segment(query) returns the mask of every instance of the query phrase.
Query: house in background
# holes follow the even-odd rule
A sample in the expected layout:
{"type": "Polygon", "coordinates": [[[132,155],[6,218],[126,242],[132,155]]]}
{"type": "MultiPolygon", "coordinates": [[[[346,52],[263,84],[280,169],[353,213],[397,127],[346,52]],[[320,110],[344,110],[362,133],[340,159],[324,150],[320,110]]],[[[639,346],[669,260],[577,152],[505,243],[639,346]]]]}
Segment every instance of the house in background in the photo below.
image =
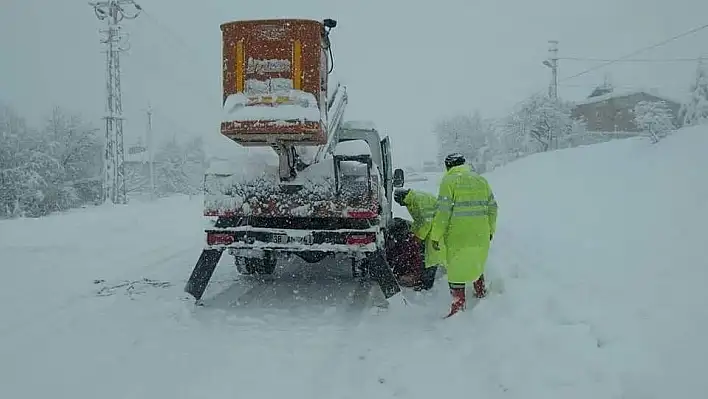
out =
{"type": "Polygon", "coordinates": [[[639,131],[634,121],[634,107],[641,101],[655,102],[664,102],[674,118],[674,123],[680,126],[678,115],[680,107],[679,102],[659,94],[652,90],[620,91],[613,90],[605,91],[600,91],[596,89],[590,97],[581,101],[576,101],[572,113],[572,118],[586,122],[588,131],[601,132],[615,132],[638,133],[639,131]]]}

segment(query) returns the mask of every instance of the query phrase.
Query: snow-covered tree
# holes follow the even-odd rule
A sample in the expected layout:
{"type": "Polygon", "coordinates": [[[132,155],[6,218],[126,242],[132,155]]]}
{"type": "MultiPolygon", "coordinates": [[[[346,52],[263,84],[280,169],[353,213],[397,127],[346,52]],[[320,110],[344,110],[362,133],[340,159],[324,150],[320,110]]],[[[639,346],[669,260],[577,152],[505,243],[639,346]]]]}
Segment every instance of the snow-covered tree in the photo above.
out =
{"type": "Polygon", "coordinates": [[[572,130],[572,121],[570,115],[570,108],[561,102],[552,100],[545,96],[533,96],[527,103],[526,110],[530,129],[529,131],[531,136],[541,147],[541,151],[546,151],[552,148],[558,148],[558,141],[565,136],[569,135],[572,130]]]}
{"type": "Polygon", "coordinates": [[[173,193],[194,194],[201,192],[204,176],[207,166],[206,156],[202,138],[196,138],[189,141],[183,146],[178,142],[176,138],[174,138],[164,143],[155,156],[155,171],[156,189],[160,194],[165,195],[173,193]]]}
{"type": "Polygon", "coordinates": [[[442,163],[446,155],[455,152],[460,151],[460,148],[463,147],[466,120],[464,116],[458,116],[438,120],[433,127],[433,131],[437,138],[438,150],[438,161],[442,163]]]}
{"type": "MultiPolygon", "coordinates": [[[[577,120],[572,117],[573,104],[559,99],[553,99],[543,94],[535,94],[518,103],[510,113],[504,117],[492,120],[484,119],[477,112],[470,115],[461,114],[439,120],[433,126],[433,131],[437,137],[439,163],[448,153],[459,152],[465,154],[469,161],[482,173],[517,159],[533,153],[606,141],[607,137],[597,137],[588,132],[585,121],[577,120]]],[[[600,91],[612,89],[607,78],[600,91]]]]}
{"type": "Polygon", "coordinates": [[[485,171],[487,166],[487,161],[491,155],[491,144],[495,139],[490,122],[482,118],[481,114],[477,111],[470,115],[466,115],[462,114],[438,121],[434,127],[434,131],[438,139],[438,160],[441,164],[445,156],[454,152],[459,152],[465,155],[469,163],[473,165],[478,171],[485,171]]]}
{"type": "Polygon", "coordinates": [[[52,185],[60,171],[60,167],[54,158],[41,151],[44,147],[40,135],[28,128],[24,120],[16,114],[12,108],[2,105],[0,113],[0,215],[5,217],[26,215],[31,216],[39,216],[46,213],[43,207],[46,192],[52,185]]]}
{"type": "Polygon", "coordinates": [[[507,155],[507,162],[514,159],[521,157],[526,154],[530,153],[530,138],[528,126],[529,122],[527,113],[522,111],[521,107],[517,106],[517,108],[504,118],[497,123],[497,138],[501,148],[501,152],[507,155]]]}
{"type": "Polygon", "coordinates": [[[506,134],[510,137],[508,143],[515,147],[514,150],[524,153],[530,153],[546,151],[560,147],[559,143],[572,133],[576,124],[571,117],[571,105],[560,100],[555,100],[541,94],[535,94],[523,101],[517,109],[508,117],[506,125],[507,130],[506,134]]]}
{"type": "Polygon", "coordinates": [[[478,172],[483,173],[490,169],[490,162],[494,157],[498,147],[496,144],[496,137],[493,125],[493,121],[483,118],[477,110],[471,118],[471,133],[470,141],[471,147],[468,152],[468,156],[472,164],[478,172]]]}
{"type": "Polygon", "coordinates": [[[155,155],[155,161],[156,189],[159,193],[164,195],[174,193],[191,193],[191,189],[188,177],[185,170],[185,165],[186,161],[184,152],[177,140],[175,138],[165,142],[155,155]]]}
{"type": "Polygon", "coordinates": [[[205,172],[207,168],[207,158],[204,146],[204,141],[200,136],[187,142],[185,149],[186,173],[188,177],[190,186],[192,187],[192,192],[200,192],[203,182],[205,172]]]}
{"type": "Polygon", "coordinates": [[[46,142],[49,147],[49,154],[58,160],[64,170],[65,180],[69,182],[97,176],[101,173],[102,163],[102,142],[98,134],[98,130],[91,127],[84,123],[78,115],[67,115],[62,109],[55,107],[51,115],[47,120],[44,132],[46,142]]]}
{"type": "Polygon", "coordinates": [[[637,127],[643,131],[650,138],[653,143],[657,142],[675,128],[671,112],[667,105],[664,101],[648,102],[650,101],[642,101],[637,104],[634,109],[635,121],[637,127]]]}
{"type": "Polygon", "coordinates": [[[574,137],[583,135],[585,131],[583,123],[573,120],[571,116],[571,104],[560,100],[555,100],[543,95],[538,94],[531,96],[518,104],[514,110],[506,117],[495,120],[484,119],[478,112],[468,115],[460,115],[440,120],[436,123],[433,130],[438,139],[438,152],[439,162],[450,152],[462,152],[478,171],[482,173],[526,155],[542,151],[571,146],[574,137]]]}
{"type": "Polygon", "coordinates": [[[695,80],[690,89],[690,97],[681,107],[679,111],[679,120],[683,125],[687,126],[705,123],[708,121],[708,68],[701,59],[698,64],[695,80]]]}
{"type": "Polygon", "coordinates": [[[68,116],[56,108],[42,131],[32,129],[8,106],[0,105],[0,217],[28,216],[35,217],[81,205],[92,201],[91,190],[77,190],[76,180],[92,178],[100,171],[101,150],[93,130],[82,123],[77,116],[68,116]]]}
{"type": "Polygon", "coordinates": [[[77,206],[93,198],[84,198],[75,186],[84,182],[88,179],[98,179],[101,173],[102,165],[102,144],[97,133],[99,131],[89,126],[77,115],[69,115],[59,107],[55,107],[46,121],[44,130],[42,132],[42,145],[45,153],[57,162],[58,167],[55,174],[49,176],[51,185],[45,192],[45,204],[48,212],[66,209],[77,206]]]}

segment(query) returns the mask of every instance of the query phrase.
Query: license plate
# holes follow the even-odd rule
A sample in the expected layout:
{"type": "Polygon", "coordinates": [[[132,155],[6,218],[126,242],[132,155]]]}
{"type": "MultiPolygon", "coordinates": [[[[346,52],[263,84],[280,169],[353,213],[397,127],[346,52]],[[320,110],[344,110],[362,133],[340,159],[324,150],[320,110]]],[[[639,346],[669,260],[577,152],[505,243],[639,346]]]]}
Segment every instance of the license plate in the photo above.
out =
{"type": "Polygon", "coordinates": [[[309,234],[305,236],[291,237],[292,242],[298,243],[299,244],[312,245],[314,240],[313,239],[313,235],[309,234]]]}
{"type": "Polygon", "coordinates": [[[285,234],[273,234],[272,237],[272,242],[278,244],[286,244],[288,241],[288,236],[285,234]]]}
{"type": "Polygon", "coordinates": [[[272,234],[271,241],[276,244],[286,244],[290,243],[295,244],[304,244],[309,245],[313,243],[313,239],[312,235],[302,236],[289,236],[286,234],[272,234]]]}

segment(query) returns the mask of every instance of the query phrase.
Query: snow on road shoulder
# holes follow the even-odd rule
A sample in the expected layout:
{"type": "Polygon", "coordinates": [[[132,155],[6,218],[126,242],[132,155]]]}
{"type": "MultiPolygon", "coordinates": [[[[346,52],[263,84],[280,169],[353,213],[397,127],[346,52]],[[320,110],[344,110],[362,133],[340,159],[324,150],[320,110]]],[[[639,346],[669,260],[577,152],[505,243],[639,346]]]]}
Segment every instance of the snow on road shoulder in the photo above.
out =
{"type": "Polygon", "coordinates": [[[4,280],[13,282],[0,291],[0,331],[13,330],[28,322],[35,322],[87,297],[92,297],[102,284],[94,284],[94,280],[104,280],[106,284],[117,284],[123,281],[154,277],[167,265],[175,275],[188,273],[202,246],[205,219],[201,216],[202,200],[198,197],[177,196],[148,203],[133,202],[125,206],[102,206],[53,215],[39,219],[21,219],[0,221],[0,248],[4,280]]]}
{"type": "MultiPolygon", "coordinates": [[[[655,146],[640,137],[526,158],[489,175],[500,200],[500,223],[506,236],[499,236],[498,247],[522,250],[533,255],[535,267],[525,272],[549,293],[545,309],[559,321],[587,326],[597,338],[599,347],[613,356],[611,366],[621,378],[622,390],[637,397],[664,396],[698,396],[708,385],[696,374],[707,365],[708,347],[699,336],[708,332],[708,313],[702,304],[707,302],[708,296],[703,286],[708,279],[708,250],[703,239],[708,217],[708,188],[705,178],[708,162],[704,150],[708,145],[708,127],[681,129],[655,146]]],[[[542,310],[540,300],[534,312],[542,310]]]]}

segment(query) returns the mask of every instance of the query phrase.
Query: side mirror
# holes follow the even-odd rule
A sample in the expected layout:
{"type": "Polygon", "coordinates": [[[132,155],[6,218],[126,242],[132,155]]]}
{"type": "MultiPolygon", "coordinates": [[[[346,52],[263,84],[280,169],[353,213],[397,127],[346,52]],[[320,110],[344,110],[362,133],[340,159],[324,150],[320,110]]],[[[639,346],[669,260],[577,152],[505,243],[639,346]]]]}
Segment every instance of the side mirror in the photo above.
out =
{"type": "Polygon", "coordinates": [[[323,25],[327,28],[332,29],[336,27],[337,26],[337,22],[336,20],[327,18],[323,20],[323,25]]]}
{"type": "Polygon", "coordinates": [[[404,185],[404,172],[403,170],[399,168],[394,170],[393,181],[393,186],[397,188],[403,187],[404,185]]]}

